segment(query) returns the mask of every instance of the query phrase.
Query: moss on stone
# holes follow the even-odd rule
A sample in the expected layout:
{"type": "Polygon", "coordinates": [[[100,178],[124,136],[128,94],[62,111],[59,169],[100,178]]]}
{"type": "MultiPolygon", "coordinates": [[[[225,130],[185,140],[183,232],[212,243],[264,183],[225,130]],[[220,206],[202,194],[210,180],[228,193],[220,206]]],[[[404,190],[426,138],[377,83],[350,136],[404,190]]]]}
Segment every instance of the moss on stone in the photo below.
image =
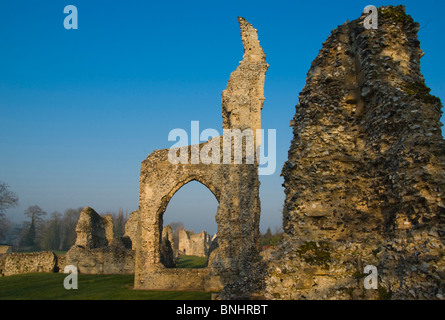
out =
{"type": "Polygon", "coordinates": [[[403,24],[404,25],[415,23],[412,17],[411,16],[406,14],[404,6],[390,6],[386,7],[382,7],[378,9],[379,17],[379,18],[388,19],[394,22],[403,24]]]}
{"type": "Polygon", "coordinates": [[[364,278],[366,275],[367,277],[367,274],[359,272],[360,271],[355,271],[357,272],[354,272],[352,276],[356,279],[358,280],[364,278]]]}
{"type": "Polygon", "coordinates": [[[426,103],[440,103],[440,99],[430,94],[431,89],[426,86],[424,82],[418,81],[417,82],[407,83],[403,83],[401,87],[403,91],[407,93],[408,95],[415,96],[426,103]]]}
{"type": "Polygon", "coordinates": [[[386,288],[380,287],[377,290],[379,297],[380,300],[391,300],[392,296],[392,293],[385,289],[386,288]]]}
{"type": "Polygon", "coordinates": [[[328,244],[321,242],[319,243],[312,241],[308,242],[305,242],[304,245],[300,246],[297,250],[298,255],[303,258],[304,261],[309,264],[323,267],[324,269],[328,269],[330,264],[331,260],[330,248],[328,244]]]}

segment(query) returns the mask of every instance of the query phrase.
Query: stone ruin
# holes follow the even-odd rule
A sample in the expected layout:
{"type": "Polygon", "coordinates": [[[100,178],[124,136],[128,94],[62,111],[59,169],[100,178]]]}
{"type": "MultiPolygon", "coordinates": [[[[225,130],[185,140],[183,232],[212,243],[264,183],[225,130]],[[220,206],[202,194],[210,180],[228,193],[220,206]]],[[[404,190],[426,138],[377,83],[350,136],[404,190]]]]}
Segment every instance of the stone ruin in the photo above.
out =
{"type": "Polygon", "coordinates": [[[445,292],[445,145],[441,132],[441,101],[431,94],[420,72],[420,60],[423,55],[417,36],[419,24],[406,14],[403,6],[379,8],[378,30],[366,30],[363,26],[364,15],[333,30],[311,66],[292,121],[293,138],[282,173],[286,196],[283,214],[284,240],[271,256],[263,296],[271,299],[443,299],[445,292]],[[368,265],[376,266],[378,273],[378,290],[364,290],[364,268],[368,265]]]}
{"type": "Polygon", "coordinates": [[[35,273],[39,272],[50,273],[57,272],[64,267],[64,262],[62,257],[52,252],[46,251],[44,252],[18,253],[12,252],[0,255],[0,276],[9,276],[27,273],[35,273]]]}
{"type": "MultiPolygon", "coordinates": [[[[201,144],[180,148],[176,151],[193,161],[193,157],[196,153],[211,152],[212,158],[216,157],[218,161],[209,164],[199,163],[172,163],[169,159],[169,149],[157,150],[152,153],[142,162],[140,179],[139,216],[137,223],[135,280],[134,289],[169,290],[196,290],[221,291],[224,287],[223,294],[242,296],[250,289],[248,284],[254,284],[259,281],[252,281],[261,264],[258,251],[260,238],[259,229],[260,208],[259,193],[258,164],[256,158],[250,165],[246,160],[246,144],[243,143],[242,165],[234,163],[224,164],[223,135],[201,144]],[[214,195],[219,204],[216,216],[218,239],[218,246],[210,255],[207,269],[184,269],[166,268],[162,261],[161,246],[163,223],[163,214],[170,200],[179,189],[190,181],[198,181],[208,188],[214,195]],[[238,288],[234,294],[230,288],[238,288]]],[[[253,130],[254,134],[261,126],[261,111],[264,100],[264,82],[268,65],[265,60],[265,55],[258,41],[257,31],[244,18],[238,18],[244,50],[243,60],[231,75],[227,87],[222,94],[223,129],[253,130]]]]}
{"type": "MultiPolygon", "coordinates": [[[[282,171],[286,197],[283,212],[284,240],[260,261],[258,252],[260,204],[258,194],[258,164],[172,164],[168,159],[168,150],[156,150],[141,165],[139,209],[130,215],[124,238],[113,239],[111,217],[101,218],[92,208],[85,208],[80,217],[77,229],[78,237],[76,244],[67,254],[66,263],[77,265],[81,273],[135,273],[135,289],[221,291],[222,299],[259,297],[269,299],[444,299],[445,293],[445,143],[441,134],[441,101],[430,94],[420,71],[420,59],[423,55],[417,36],[419,25],[406,14],[403,6],[379,8],[379,25],[377,30],[368,30],[363,27],[364,15],[333,30],[311,66],[292,121],[293,137],[286,162],[282,171]],[[219,203],[216,219],[218,224],[218,247],[213,244],[206,269],[174,269],[174,250],[171,228],[162,224],[163,214],[170,200],[177,190],[192,180],[199,181],[212,191],[219,203]],[[365,266],[374,265],[378,271],[378,290],[364,289],[365,266]]],[[[232,74],[227,87],[222,94],[223,128],[261,128],[260,114],[264,99],[263,88],[267,65],[254,28],[242,18],[238,18],[245,51],[239,66],[232,74]]],[[[10,253],[0,256],[0,274],[56,270],[58,263],[57,256],[45,253],[18,256],[10,253]]],[[[222,138],[218,137],[203,144],[185,147],[190,159],[195,147],[200,151],[222,138]]]]}
{"type": "MultiPolygon", "coordinates": [[[[235,152],[235,141],[230,140],[232,163],[225,163],[224,136],[220,136],[201,144],[180,148],[179,153],[184,152],[191,159],[196,151],[202,154],[204,148],[213,158],[218,155],[220,161],[207,164],[172,163],[169,158],[170,149],[156,150],[141,165],[139,209],[131,213],[125,228],[125,235],[120,239],[113,239],[112,216],[101,217],[91,208],[87,207],[82,212],[77,225],[77,241],[67,254],[66,263],[76,265],[80,273],[135,273],[134,289],[167,290],[191,290],[222,291],[228,298],[232,295],[243,297],[252,290],[248,285],[260,283],[260,278],[253,279],[263,267],[259,255],[259,218],[260,212],[258,166],[256,155],[251,163],[247,161],[246,140],[242,142],[242,164],[233,163],[235,152]],[[213,239],[206,233],[194,234],[185,230],[180,233],[179,250],[175,252],[171,227],[163,227],[163,214],[170,200],[179,189],[190,181],[199,181],[213,193],[219,204],[216,219],[218,227],[218,237],[213,239]],[[189,255],[208,256],[208,267],[203,269],[175,269],[175,257],[181,253],[189,255]]],[[[222,92],[223,129],[242,130],[251,129],[256,139],[256,130],[261,128],[261,111],[264,100],[264,81],[268,65],[265,60],[265,55],[259,44],[257,32],[244,18],[238,18],[244,50],[243,59],[236,70],[232,73],[226,89],[222,92]]]]}
{"type": "Polygon", "coordinates": [[[131,239],[127,236],[125,236],[114,240],[113,223],[112,215],[107,215],[103,218],[93,209],[89,207],[85,207],[81,212],[76,228],[77,237],[75,245],[66,253],[66,264],[76,266],[79,273],[90,274],[130,274],[134,273],[135,255],[132,245],[131,239]]]}
{"type": "Polygon", "coordinates": [[[212,240],[211,236],[205,231],[196,234],[190,231],[184,230],[186,229],[181,229],[179,233],[179,241],[178,248],[179,254],[184,255],[189,255],[201,257],[205,257],[209,255],[209,251],[211,246],[212,240]]]}

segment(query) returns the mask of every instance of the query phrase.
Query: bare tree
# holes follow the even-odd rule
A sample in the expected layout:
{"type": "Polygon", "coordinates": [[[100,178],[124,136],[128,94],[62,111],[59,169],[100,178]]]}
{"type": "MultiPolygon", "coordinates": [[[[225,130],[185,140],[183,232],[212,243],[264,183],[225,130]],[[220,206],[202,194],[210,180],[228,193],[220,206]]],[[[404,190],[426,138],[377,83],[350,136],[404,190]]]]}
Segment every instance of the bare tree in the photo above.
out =
{"type": "Polygon", "coordinates": [[[66,209],[64,213],[61,223],[61,234],[60,245],[59,250],[67,250],[74,245],[76,240],[77,236],[75,229],[81,212],[83,208],[81,207],[75,209],[66,209]]]}
{"type": "Polygon", "coordinates": [[[35,205],[33,206],[28,207],[28,209],[23,213],[27,216],[31,218],[31,222],[29,228],[27,232],[22,239],[21,244],[23,246],[35,246],[36,244],[37,229],[39,229],[41,220],[42,221],[42,216],[46,215],[46,212],[42,210],[39,206],[35,205]]]}
{"type": "Polygon", "coordinates": [[[18,198],[14,193],[9,190],[9,187],[6,183],[0,182],[0,216],[3,216],[7,209],[14,207],[18,204],[18,198]]]}
{"type": "Polygon", "coordinates": [[[10,191],[8,186],[6,183],[0,182],[0,239],[4,238],[7,231],[10,225],[10,221],[5,217],[5,213],[7,209],[17,206],[18,202],[18,198],[14,193],[10,191]]]}

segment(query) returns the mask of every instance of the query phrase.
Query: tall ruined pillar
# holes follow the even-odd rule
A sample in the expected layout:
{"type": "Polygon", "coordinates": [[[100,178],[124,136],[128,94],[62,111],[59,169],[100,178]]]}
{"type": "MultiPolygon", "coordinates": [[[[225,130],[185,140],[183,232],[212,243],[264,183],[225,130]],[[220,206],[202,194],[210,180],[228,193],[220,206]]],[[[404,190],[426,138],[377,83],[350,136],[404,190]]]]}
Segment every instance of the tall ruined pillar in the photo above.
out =
{"type": "Polygon", "coordinates": [[[223,129],[252,129],[255,134],[257,129],[261,129],[261,112],[265,98],[264,93],[265,74],[269,66],[265,60],[266,56],[262,48],[258,39],[257,30],[243,18],[239,17],[238,19],[241,31],[241,36],[244,48],[243,58],[236,70],[232,72],[226,88],[222,93],[222,107],[223,129]]]}
{"type": "Polygon", "coordinates": [[[283,217],[285,240],[275,252],[269,266],[269,276],[266,281],[266,297],[280,299],[429,299],[444,297],[445,284],[444,240],[445,236],[445,145],[441,132],[441,101],[431,95],[420,72],[420,59],[423,54],[416,36],[420,26],[406,14],[403,6],[380,7],[378,30],[366,30],[363,25],[364,15],[333,30],[308,72],[306,85],[301,93],[292,124],[294,137],[282,172],[286,195],[283,217]],[[378,289],[366,290],[364,268],[369,265],[374,266],[378,274],[378,289]]]}
{"type": "MultiPolygon", "coordinates": [[[[259,254],[260,236],[259,231],[260,209],[258,166],[256,155],[252,164],[247,162],[247,151],[256,153],[257,143],[256,129],[261,129],[261,111],[264,101],[264,89],[265,75],[269,65],[265,61],[266,56],[259,43],[257,30],[243,18],[238,18],[244,50],[243,58],[236,70],[232,72],[226,88],[222,93],[222,104],[223,130],[252,130],[255,149],[249,149],[249,145],[243,140],[243,155],[242,164],[233,163],[220,165],[219,171],[223,178],[221,182],[224,190],[216,218],[218,226],[218,249],[213,252],[210,258],[210,265],[216,269],[222,275],[225,286],[221,296],[226,299],[248,297],[258,283],[263,274],[259,254]]],[[[231,140],[232,149],[235,141],[231,140]]]]}
{"type": "MultiPolygon", "coordinates": [[[[261,111],[264,100],[264,80],[268,65],[265,60],[265,55],[259,44],[257,32],[244,18],[238,18],[244,50],[243,58],[236,70],[232,73],[226,89],[222,92],[223,131],[239,131],[245,138],[241,144],[234,143],[237,138],[228,140],[226,135],[214,138],[207,142],[182,148],[185,156],[189,159],[206,151],[212,154],[212,162],[190,161],[172,163],[169,159],[170,149],[156,150],[143,161],[141,167],[139,204],[137,225],[136,248],[135,288],[157,290],[161,289],[222,291],[221,298],[225,299],[238,298],[247,298],[257,287],[265,271],[258,252],[260,238],[259,229],[260,211],[258,165],[254,149],[247,149],[255,146],[247,142],[250,134],[244,135],[245,131],[253,132],[254,136],[249,138],[255,143],[255,131],[261,128],[261,111]],[[198,181],[210,189],[219,203],[218,210],[215,218],[218,228],[218,247],[211,252],[207,269],[171,269],[162,264],[160,250],[163,215],[170,200],[179,188],[191,181],[198,181]],[[234,161],[235,154],[242,146],[240,163],[234,161]],[[227,160],[225,152],[227,145],[233,151],[227,160]],[[247,161],[248,156],[253,154],[253,161],[247,161]],[[215,154],[218,161],[213,162],[215,154]]],[[[173,149],[173,154],[180,153],[180,149],[173,149]]]]}

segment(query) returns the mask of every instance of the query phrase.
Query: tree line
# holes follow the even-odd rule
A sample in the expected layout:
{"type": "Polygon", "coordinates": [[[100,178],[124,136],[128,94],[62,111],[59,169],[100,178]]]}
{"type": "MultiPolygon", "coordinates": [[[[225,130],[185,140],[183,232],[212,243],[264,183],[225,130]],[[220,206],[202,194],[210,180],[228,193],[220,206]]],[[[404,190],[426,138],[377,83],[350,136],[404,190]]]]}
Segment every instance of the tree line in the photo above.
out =
{"type": "MultiPolygon", "coordinates": [[[[10,191],[7,184],[0,182],[0,243],[10,244],[7,239],[16,239],[14,244],[21,249],[36,251],[39,250],[54,250],[65,251],[75,244],[77,236],[75,229],[81,212],[83,207],[67,209],[62,213],[56,211],[49,214],[37,205],[30,206],[23,213],[27,220],[18,225],[13,223],[5,216],[6,210],[17,206],[19,200],[16,194],[10,191]]],[[[128,219],[128,213],[124,213],[121,208],[117,213],[112,214],[114,225],[114,233],[115,237],[120,237],[124,235],[125,231],[125,224],[128,219]]]]}

